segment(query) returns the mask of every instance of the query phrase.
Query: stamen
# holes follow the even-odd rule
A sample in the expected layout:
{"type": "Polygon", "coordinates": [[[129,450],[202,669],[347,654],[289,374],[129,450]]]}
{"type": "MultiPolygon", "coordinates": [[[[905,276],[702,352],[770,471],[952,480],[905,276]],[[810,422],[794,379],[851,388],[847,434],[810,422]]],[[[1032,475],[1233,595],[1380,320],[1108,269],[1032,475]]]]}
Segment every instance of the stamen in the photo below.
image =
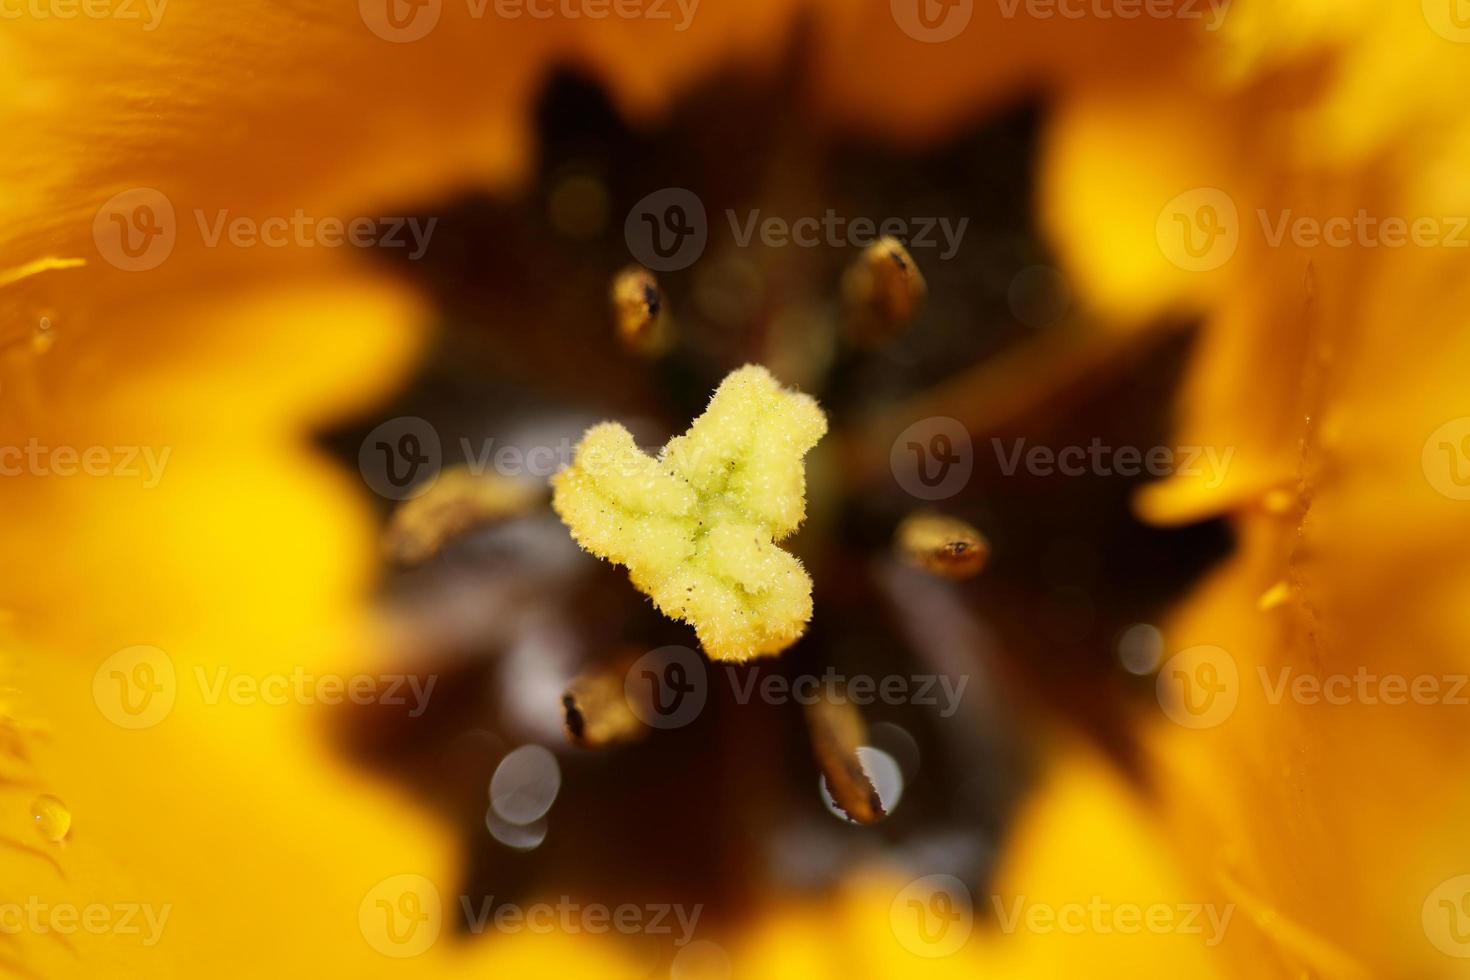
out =
{"type": "Polygon", "coordinates": [[[399,505],[393,514],[383,539],[384,550],[390,559],[403,564],[419,564],[439,553],[451,540],[480,525],[525,513],[539,502],[543,492],[536,485],[494,474],[474,474],[464,465],[444,469],[428,491],[399,505]]]}
{"type": "Polygon", "coordinates": [[[631,351],[643,357],[655,357],[667,351],[672,345],[674,338],[673,325],[663,295],[653,274],[643,267],[634,265],[624,268],[613,279],[610,296],[618,338],[631,351]]]}
{"type": "Polygon", "coordinates": [[[905,331],[918,313],[926,292],[926,283],[909,253],[896,238],[884,237],[865,249],[844,273],[842,288],[846,325],[850,339],[862,346],[877,346],[890,341],[905,331]]]}
{"type": "Polygon", "coordinates": [[[980,573],[988,558],[989,545],[979,531],[964,521],[932,511],[919,511],[904,519],[895,532],[895,548],[903,561],[945,578],[966,579],[980,573]]]}
{"type": "Polygon", "coordinates": [[[571,681],[562,698],[565,731],[570,742],[588,748],[598,749],[635,740],[643,736],[647,729],[632,709],[625,695],[625,671],[614,668],[598,668],[579,675],[571,681]]]}
{"type": "Polygon", "coordinates": [[[857,709],[850,700],[830,694],[808,704],[805,713],[815,758],[825,777],[828,791],[834,803],[852,820],[863,825],[877,823],[886,816],[878,790],[862,766],[859,750],[867,741],[866,725],[857,709]]]}

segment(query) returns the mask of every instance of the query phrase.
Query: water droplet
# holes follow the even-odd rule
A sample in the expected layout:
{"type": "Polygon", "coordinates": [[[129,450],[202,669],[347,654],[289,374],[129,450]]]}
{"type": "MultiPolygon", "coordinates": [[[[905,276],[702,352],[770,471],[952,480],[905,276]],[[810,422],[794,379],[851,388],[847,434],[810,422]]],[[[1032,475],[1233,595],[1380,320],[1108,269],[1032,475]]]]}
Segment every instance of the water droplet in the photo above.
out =
{"type": "Polygon", "coordinates": [[[491,779],[489,790],[493,810],[502,818],[514,824],[525,825],[537,821],[548,812],[560,789],[561,776],[556,757],[545,747],[533,744],[519,747],[508,754],[501,761],[491,779]]]}
{"type": "Polygon", "coordinates": [[[43,354],[50,350],[56,341],[56,334],[52,319],[48,316],[41,316],[31,338],[31,349],[36,354],[43,354]]]}
{"type": "Polygon", "coordinates": [[[70,812],[62,801],[52,795],[43,795],[36,798],[31,805],[31,814],[41,835],[52,842],[59,842],[65,839],[71,827],[72,817],[70,812]]]}
{"type": "Polygon", "coordinates": [[[1120,636],[1117,646],[1117,651],[1120,663],[1128,672],[1139,676],[1150,674],[1158,668],[1163,653],[1163,640],[1160,631],[1150,624],[1139,623],[1131,626],[1120,636]]]}
{"type": "MultiPolygon", "coordinates": [[[[876,791],[885,814],[891,815],[899,804],[904,788],[904,776],[899,763],[887,752],[869,745],[862,745],[856,751],[863,770],[876,791]]],[[[825,775],[819,780],[822,797],[829,811],[846,822],[854,822],[837,805],[828,788],[825,775]]]]}
{"type": "Polygon", "coordinates": [[[529,851],[539,847],[545,839],[548,829],[548,822],[543,818],[524,825],[511,823],[503,819],[493,807],[487,809],[485,820],[487,829],[496,840],[507,847],[520,851],[529,851]]]}

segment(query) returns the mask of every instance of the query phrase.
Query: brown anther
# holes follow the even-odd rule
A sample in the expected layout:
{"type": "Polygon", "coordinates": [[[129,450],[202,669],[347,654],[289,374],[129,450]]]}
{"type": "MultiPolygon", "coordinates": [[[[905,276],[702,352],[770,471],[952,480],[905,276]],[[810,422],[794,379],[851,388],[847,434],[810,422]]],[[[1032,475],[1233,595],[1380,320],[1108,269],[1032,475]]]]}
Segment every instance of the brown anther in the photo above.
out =
{"type": "Polygon", "coordinates": [[[867,741],[866,727],[861,715],[850,700],[830,694],[808,703],[805,713],[815,758],[825,777],[827,789],[834,802],[849,818],[860,824],[875,824],[886,816],[878,791],[863,768],[858,751],[867,741]]]}
{"type": "Polygon", "coordinates": [[[401,503],[393,513],[383,537],[384,552],[393,561],[409,565],[422,563],[440,552],[451,540],[480,525],[526,513],[540,501],[543,491],[535,484],[494,474],[475,474],[462,465],[443,469],[427,492],[401,503]]]}
{"type": "Polygon", "coordinates": [[[917,315],[926,293],[926,283],[909,253],[897,239],[885,236],[866,248],[844,273],[842,289],[846,328],[851,339],[862,346],[877,346],[892,340],[905,331],[917,315]]]}
{"type": "Polygon", "coordinates": [[[919,511],[905,518],[895,531],[895,547],[901,558],[910,564],[946,578],[963,579],[972,577],[982,570],[988,558],[989,545],[979,531],[964,521],[932,511],[919,511]]]}
{"type": "Polygon", "coordinates": [[[652,272],[634,264],[623,269],[613,279],[610,296],[618,338],[630,351],[646,357],[658,356],[668,350],[674,339],[673,325],[661,290],[652,272]]]}
{"type": "Polygon", "coordinates": [[[570,743],[589,748],[600,748],[632,741],[643,736],[648,729],[634,712],[625,695],[623,670],[600,667],[582,673],[572,680],[562,697],[564,713],[564,729],[570,743]]]}

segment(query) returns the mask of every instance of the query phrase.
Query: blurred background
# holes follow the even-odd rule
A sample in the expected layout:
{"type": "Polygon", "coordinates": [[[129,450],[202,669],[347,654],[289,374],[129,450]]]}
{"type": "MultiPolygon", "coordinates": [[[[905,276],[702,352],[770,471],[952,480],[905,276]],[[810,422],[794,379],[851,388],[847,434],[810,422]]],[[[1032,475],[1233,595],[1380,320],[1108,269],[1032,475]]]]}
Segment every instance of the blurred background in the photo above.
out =
{"type": "Polygon", "coordinates": [[[0,32],[0,114],[17,147],[0,170],[0,486],[12,559],[4,585],[0,968],[21,976],[292,975],[725,978],[803,976],[1455,976],[1470,959],[1470,857],[1464,849],[1465,561],[1470,442],[1461,305],[1470,223],[1463,110],[1470,22],[1454,4],[897,0],[889,4],[407,0],[72,5],[34,0],[0,32]],[[783,543],[811,575],[814,613],[804,636],[778,656],[725,664],[632,585],[626,570],[578,548],[548,488],[589,426],[614,419],[650,452],[686,430],[730,371],[753,362],[821,404],[829,432],[805,458],[806,522],[783,543]]]}

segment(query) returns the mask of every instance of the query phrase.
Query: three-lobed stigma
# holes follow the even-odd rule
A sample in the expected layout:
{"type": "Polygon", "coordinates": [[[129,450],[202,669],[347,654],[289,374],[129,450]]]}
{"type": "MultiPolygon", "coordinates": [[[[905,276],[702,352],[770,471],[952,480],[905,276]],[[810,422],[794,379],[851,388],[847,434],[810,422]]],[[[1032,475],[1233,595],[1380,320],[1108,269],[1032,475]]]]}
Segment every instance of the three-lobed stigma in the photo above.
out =
{"type": "Polygon", "coordinates": [[[801,637],[812,614],[811,581],[798,559],[775,544],[797,530],[806,515],[804,457],[827,431],[826,417],[811,396],[782,388],[764,367],[748,364],[727,376],[686,434],[671,439],[656,458],[641,451],[626,428],[611,421],[590,428],[577,446],[572,464],[552,478],[554,508],[583,549],[629,569],[630,579],[665,615],[691,624],[707,654],[714,659],[740,661],[781,652],[801,637]]]}

